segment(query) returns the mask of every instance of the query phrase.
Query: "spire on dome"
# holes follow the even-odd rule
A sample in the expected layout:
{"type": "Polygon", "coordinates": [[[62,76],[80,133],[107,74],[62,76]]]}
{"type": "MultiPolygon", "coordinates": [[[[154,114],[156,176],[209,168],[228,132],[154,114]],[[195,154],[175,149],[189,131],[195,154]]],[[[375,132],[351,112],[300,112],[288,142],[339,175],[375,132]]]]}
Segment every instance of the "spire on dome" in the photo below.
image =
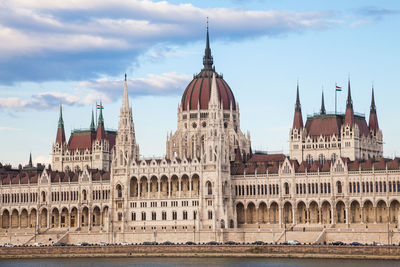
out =
{"type": "Polygon", "coordinates": [[[92,131],[95,131],[94,115],[93,110],[92,108],[92,110],[91,118],[90,131],[94,132],[92,131]]]}
{"type": "Polygon", "coordinates": [[[372,94],[370,111],[369,124],[369,130],[375,133],[376,133],[377,130],[379,130],[378,120],[377,116],[375,103],[374,96],[374,88],[372,85],[372,94]]]}
{"type": "Polygon", "coordinates": [[[300,100],[299,95],[299,83],[297,83],[297,88],[296,101],[294,118],[293,123],[293,127],[291,128],[295,129],[295,128],[299,130],[299,129],[303,128],[303,122],[301,108],[300,100]]]}
{"type": "Polygon", "coordinates": [[[321,107],[320,114],[323,115],[327,114],[326,113],[326,111],[324,101],[324,93],[322,90],[322,94],[321,107]]]}
{"type": "Polygon", "coordinates": [[[127,74],[125,74],[124,88],[123,95],[122,107],[120,108],[124,109],[129,108],[129,100],[128,96],[127,81],[127,74]]]}
{"type": "Polygon", "coordinates": [[[209,109],[214,106],[215,107],[219,107],[220,103],[219,102],[217,90],[218,90],[216,80],[216,75],[214,72],[213,74],[211,88],[211,93],[209,103],[209,109]]]}
{"type": "Polygon", "coordinates": [[[206,44],[205,53],[203,59],[203,63],[204,67],[203,70],[212,70],[213,62],[213,58],[211,54],[211,52],[209,40],[209,35],[208,20],[208,16],[207,18],[207,29],[206,40],[206,44]]]}

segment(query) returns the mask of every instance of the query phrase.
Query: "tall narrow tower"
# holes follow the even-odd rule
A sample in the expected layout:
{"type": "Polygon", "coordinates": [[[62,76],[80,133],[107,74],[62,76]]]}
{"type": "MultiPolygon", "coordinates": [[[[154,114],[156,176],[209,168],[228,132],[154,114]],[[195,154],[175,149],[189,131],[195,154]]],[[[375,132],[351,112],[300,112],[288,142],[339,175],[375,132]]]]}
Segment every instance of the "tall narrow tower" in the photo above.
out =
{"type": "Polygon", "coordinates": [[[136,141],[134,126],[132,114],[132,109],[129,105],[128,91],[127,86],[127,79],[125,73],[125,79],[124,84],[122,104],[120,111],[120,118],[118,126],[118,130],[116,142],[115,155],[114,159],[113,166],[118,167],[122,167],[126,166],[132,161],[139,159],[139,148],[136,141]]]}

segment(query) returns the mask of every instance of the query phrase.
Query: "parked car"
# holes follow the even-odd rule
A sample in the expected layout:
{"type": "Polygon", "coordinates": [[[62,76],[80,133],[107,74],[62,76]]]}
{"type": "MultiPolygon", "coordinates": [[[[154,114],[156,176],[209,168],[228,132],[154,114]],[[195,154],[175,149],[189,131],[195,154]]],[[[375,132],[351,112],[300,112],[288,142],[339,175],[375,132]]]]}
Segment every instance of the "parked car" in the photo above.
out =
{"type": "Polygon", "coordinates": [[[361,246],[362,244],[358,242],[353,242],[349,245],[354,246],[361,246]]]}
{"type": "Polygon", "coordinates": [[[384,246],[384,244],[380,242],[374,242],[373,245],[378,246],[384,246]]]}
{"type": "Polygon", "coordinates": [[[227,241],[223,244],[228,245],[237,245],[237,243],[233,241],[227,241]]]}
{"type": "Polygon", "coordinates": [[[123,242],[119,244],[122,246],[128,246],[130,244],[126,242],[123,242]]]}
{"type": "Polygon", "coordinates": [[[335,241],[330,244],[337,246],[341,246],[346,245],[341,241],[335,241]]]}
{"type": "Polygon", "coordinates": [[[169,241],[164,241],[166,242],[161,243],[161,245],[173,245],[175,244],[169,241]]]}
{"type": "Polygon", "coordinates": [[[191,241],[188,241],[184,244],[189,245],[196,245],[196,243],[191,241]]]}
{"type": "Polygon", "coordinates": [[[39,242],[36,242],[32,245],[36,247],[41,247],[45,245],[39,242]]]}
{"type": "Polygon", "coordinates": [[[208,245],[219,245],[219,243],[215,241],[211,241],[206,244],[208,245]]]}
{"type": "Polygon", "coordinates": [[[97,245],[100,246],[108,246],[108,243],[104,242],[98,242],[97,245]]]}
{"type": "Polygon", "coordinates": [[[8,248],[16,246],[10,243],[4,243],[4,247],[8,247],[8,248]]]}
{"type": "Polygon", "coordinates": [[[262,245],[265,243],[262,241],[255,241],[251,244],[256,245],[262,245]]]}
{"type": "Polygon", "coordinates": [[[63,242],[56,242],[58,243],[54,243],[53,246],[67,246],[67,244],[63,242]]]}
{"type": "Polygon", "coordinates": [[[146,241],[141,244],[146,245],[157,245],[158,243],[154,241],[153,242],[149,241],[146,241]]]}
{"type": "Polygon", "coordinates": [[[299,241],[295,240],[288,240],[287,243],[287,245],[300,245],[301,243],[299,241]]]}

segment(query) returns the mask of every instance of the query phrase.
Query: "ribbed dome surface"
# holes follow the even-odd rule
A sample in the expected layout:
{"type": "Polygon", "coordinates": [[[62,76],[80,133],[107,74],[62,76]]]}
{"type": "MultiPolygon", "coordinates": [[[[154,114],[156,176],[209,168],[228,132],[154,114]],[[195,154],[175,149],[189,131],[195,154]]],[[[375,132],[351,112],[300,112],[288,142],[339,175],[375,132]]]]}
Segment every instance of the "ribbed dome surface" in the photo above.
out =
{"type": "Polygon", "coordinates": [[[232,102],[232,109],[236,111],[236,105],[234,96],[229,86],[222,77],[213,70],[205,70],[203,69],[200,73],[196,75],[186,88],[182,97],[181,103],[183,110],[197,110],[199,104],[201,109],[205,110],[208,109],[208,105],[210,98],[212,77],[214,72],[216,73],[216,78],[218,93],[219,101],[223,100],[222,101],[223,105],[223,109],[229,110],[232,102]]]}

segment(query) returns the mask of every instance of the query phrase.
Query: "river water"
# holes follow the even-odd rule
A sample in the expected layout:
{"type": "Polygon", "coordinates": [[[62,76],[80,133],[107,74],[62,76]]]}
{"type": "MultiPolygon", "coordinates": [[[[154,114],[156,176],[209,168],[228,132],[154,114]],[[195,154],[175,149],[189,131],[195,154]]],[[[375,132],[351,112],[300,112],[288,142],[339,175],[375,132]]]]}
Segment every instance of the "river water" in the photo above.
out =
{"type": "Polygon", "coordinates": [[[100,267],[116,266],[165,267],[186,266],[195,267],[199,266],[216,267],[232,267],[241,266],[256,267],[260,266],[279,267],[312,267],[316,266],[333,267],[351,267],[366,266],[370,267],[381,266],[400,266],[400,261],[388,260],[355,260],[333,259],[299,259],[277,258],[197,258],[193,257],[183,258],[163,258],[159,257],[153,258],[81,258],[49,259],[40,259],[0,260],[0,266],[31,267],[77,266],[100,267]]]}

